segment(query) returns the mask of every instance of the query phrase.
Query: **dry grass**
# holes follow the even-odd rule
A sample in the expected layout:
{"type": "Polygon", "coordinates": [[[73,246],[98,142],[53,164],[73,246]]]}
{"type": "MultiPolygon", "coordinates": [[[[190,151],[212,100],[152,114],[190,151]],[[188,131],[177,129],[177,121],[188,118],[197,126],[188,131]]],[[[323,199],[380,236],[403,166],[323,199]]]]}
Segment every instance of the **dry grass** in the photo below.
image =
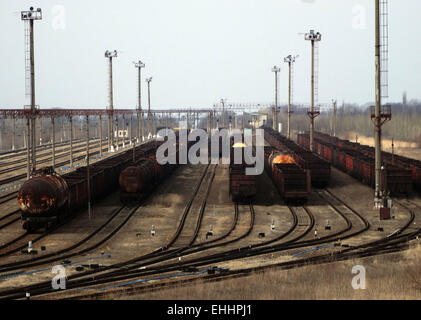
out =
{"type": "MultiPolygon", "coordinates": [[[[350,131],[343,135],[345,139],[347,139],[351,141],[355,141],[357,134],[358,136],[358,142],[361,144],[365,145],[374,146],[374,138],[372,137],[360,136],[357,132],[353,131],[350,131]]],[[[419,148],[419,147],[418,143],[405,141],[394,140],[394,144],[395,148],[419,148]]],[[[390,149],[391,149],[392,141],[391,139],[382,139],[383,140],[382,142],[383,148],[390,149]]]]}
{"type": "Polygon", "coordinates": [[[178,194],[172,193],[166,193],[164,194],[158,194],[154,197],[153,202],[151,200],[150,206],[160,207],[169,208],[173,208],[178,206],[182,206],[183,200],[182,196],[178,194]]]}
{"type": "Polygon", "coordinates": [[[326,299],[421,299],[421,276],[420,272],[421,252],[421,247],[401,253],[392,254],[352,261],[340,262],[317,266],[309,266],[293,270],[279,271],[273,271],[251,275],[249,277],[208,284],[200,283],[184,287],[176,288],[138,295],[126,296],[111,296],[107,298],[115,299],[164,299],[176,300],[180,299],[217,300],[224,300],[228,299],[243,300],[249,299],[253,300],[326,299]],[[354,265],[363,265],[366,269],[366,290],[353,290],[351,282],[354,276],[351,270],[354,265]]]}

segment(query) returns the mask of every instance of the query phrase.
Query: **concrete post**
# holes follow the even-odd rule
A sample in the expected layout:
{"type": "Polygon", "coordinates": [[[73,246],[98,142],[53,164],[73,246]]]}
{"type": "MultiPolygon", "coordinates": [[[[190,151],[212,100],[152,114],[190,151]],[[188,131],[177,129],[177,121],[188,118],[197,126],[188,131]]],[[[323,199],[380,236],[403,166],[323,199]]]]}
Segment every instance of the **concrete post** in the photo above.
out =
{"type": "Polygon", "coordinates": [[[89,220],[91,220],[91,199],[90,180],[90,167],[89,160],[90,157],[89,152],[90,154],[89,145],[89,116],[86,116],[86,156],[87,176],[87,185],[88,205],[88,212],[89,220]]]}
{"type": "Polygon", "coordinates": [[[100,157],[102,157],[103,153],[102,155],[102,150],[103,134],[102,121],[102,117],[100,114],[99,119],[99,125],[100,137],[99,141],[100,139],[99,147],[100,145],[100,157]]]}
{"type": "Polygon", "coordinates": [[[292,69],[291,71],[292,66],[292,62],[291,60],[288,64],[289,68],[289,72],[288,91],[288,108],[287,131],[287,135],[288,139],[291,139],[291,97],[292,91],[291,93],[292,69]]]}
{"type": "Polygon", "coordinates": [[[30,139],[31,135],[30,122],[29,116],[27,116],[26,121],[27,119],[26,128],[26,132],[27,136],[26,140],[27,152],[27,179],[28,181],[30,177],[31,163],[31,149],[30,145],[31,145],[30,139]]]}
{"type": "Polygon", "coordinates": [[[310,120],[310,151],[314,151],[314,100],[314,92],[315,94],[314,87],[315,82],[314,73],[314,46],[315,44],[313,39],[311,42],[311,93],[310,120]]]}
{"type": "Polygon", "coordinates": [[[69,123],[70,131],[69,135],[70,139],[70,167],[73,167],[73,118],[71,115],[69,118],[69,123]]]}
{"type": "Polygon", "coordinates": [[[54,116],[51,117],[52,131],[52,164],[54,170],[55,168],[55,135],[55,120],[54,116]]]}

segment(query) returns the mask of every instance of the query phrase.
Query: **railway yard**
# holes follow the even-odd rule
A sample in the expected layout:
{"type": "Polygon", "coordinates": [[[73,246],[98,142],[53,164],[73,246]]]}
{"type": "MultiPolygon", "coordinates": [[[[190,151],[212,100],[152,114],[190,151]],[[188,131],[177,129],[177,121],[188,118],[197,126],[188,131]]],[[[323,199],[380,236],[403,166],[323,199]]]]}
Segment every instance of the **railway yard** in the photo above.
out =
{"type": "MultiPolygon", "coordinates": [[[[11,72],[0,74],[0,104],[11,107],[0,108],[0,300],[145,300],[157,298],[169,301],[207,299],[223,301],[201,317],[233,316],[250,319],[262,310],[255,305],[231,305],[226,301],[248,299],[335,299],[420,298],[421,174],[421,102],[404,94],[400,104],[397,90],[418,89],[406,63],[417,58],[396,59],[403,52],[413,54],[418,48],[396,48],[397,40],[411,28],[392,20],[405,15],[404,5],[391,4],[390,16],[394,27],[389,34],[389,0],[373,0],[370,4],[330,2],[331,10],[315,1],[287,2],[219,1],[163,1],[166,10],[149,1],[128,1],[126,9],[94,0],[80,4],[77,0],[49,8],[46,15],[41,7],[19,11],[12,0],[0,4],[3,24],[5,46],[13,52],[0,61],[10,61],[11,72]],[[23,22],[25,87],[18,91],[18,77],[16,22],[3,13],[9,10],[23,22]],[[272,86],[271,73],[275,74],[274,102],[236,102],[223,98],[212,105],[209,100],[229,94],[233,98],[261,100],[272,86]],[[270,62],[279,60],[279,53],[289,54],[282,59],[288,71],[270,62]],[[116,43],[121,50],[104,50],[101,45],[116,43]],[[213,15],[232,25],[215,23],[213,15]],[[374,40],[365,34],[370,27],[374,33],[374,40]],[[394,78],[394,86],[389,91],[389,76],[394,78]],[[352,21],[349,27],[344,24],[352,12],[352,21]],[[308,93],[309,103],[295,102],[306,97],[308,93]],[[103,70],[105,83],[98,84],[103,70]],[[285,52],[286,46],[300,52],[285,52]],[[130,19],[127,13],[140,15],[130,19]]],[[[162,305],[152,318],[168,319],[180,316],[198,316],[202,307],[162,305]]],[[[417,5],[410,11],[419,12],[417,5]]]]}
{"type": "MultiPolygon", "coordinates": [[[[0,296],[4,298],[25,298],[28,292],[32,299],[98,298],[112,294],[139,293],[186,285],[200,281],[209,282],[230,279],[267,270],[278,270],[391,252],[412,246],[411,239],[417,239],[421,222],[421,198],[414,193],[409,197],[394,199],[393,219],[379,221],[379,212],[372,207],[372,189],[346,173],[332,167],[328,184],[313,187],[304,204],[291,204],[280,196],[280,191],[267,170],[256,179],[256,195],[252,203],[233,202],[230,196],[230,166],[221,162],[217,165],[180,165],[154,188],[152,192],[137,204],[121,205],[118,188],[112,190],[109,196],[92,205],[91,220],[85,208],[64,224],[60,224],[45,232],[29,233],[22,229],[15,193],[3,192],[0,241],[0,296]],[[58,291],[51,288],[52,266],[63,265],[66,271],[66,290],[58,291]],[[28,253],[28,241],[32,241],[32,252],[28,253]]],[[[277,135],[268,128],[265,145],[269,146],[268,140],[278,147],[285,145],[274,142],[277,135]]]]}

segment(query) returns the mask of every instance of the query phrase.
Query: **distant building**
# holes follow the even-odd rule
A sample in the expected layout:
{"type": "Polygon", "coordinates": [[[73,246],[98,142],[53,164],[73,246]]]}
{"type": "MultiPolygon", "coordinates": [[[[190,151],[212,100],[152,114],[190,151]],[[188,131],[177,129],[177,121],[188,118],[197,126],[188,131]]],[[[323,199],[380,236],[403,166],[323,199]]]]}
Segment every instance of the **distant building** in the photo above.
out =
{"type": "Polygon", "coordinates": [[[249,124],[254,128],[259,128],[259,127],[267,125],[268,121],[268,117],[267,114],[256,113],[252,113],[254,114],[251,114],[251,120],[249,124]]]}

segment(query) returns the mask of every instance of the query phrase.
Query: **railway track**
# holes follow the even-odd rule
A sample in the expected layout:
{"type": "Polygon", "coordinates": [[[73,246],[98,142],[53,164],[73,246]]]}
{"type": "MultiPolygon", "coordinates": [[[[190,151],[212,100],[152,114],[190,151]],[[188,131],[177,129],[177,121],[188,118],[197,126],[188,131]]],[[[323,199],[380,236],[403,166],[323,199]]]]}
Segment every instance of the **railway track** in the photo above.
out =
{"type": "Polygon", "coordinates": [[[102,244],[112,238],[129,220],[133,215],[142,205],[132,207],[122,206],[114,211],[108,219],[91,233],[76,243],[61,250],[44,255],[21,261],[10,263],[0,265],[0,272],[7,272],[16,270],[17,268],[22,269],[38,266],[70,258],[76,256],[82,255],[95,249],[102,244]],[[67,254],[66,253],[76,249],[87,243],[87,242],[106,228],[110,228],[111,222],[118,216],[123,216],[123,221],[115,227],[111,226],[111,230],[102,238],[93,244],[83,249],[67,254]]]}
{"type": "Polygon", "coordinates": [[[219,273],[212,274],[208,274],[199,277],[192,274],[191,278],[178,280],[139,285],[134,284],[130,286],[116,286],[107,290],[101,290],[90,293],[83,292],[74,294],[64,298],[73,300],[78,299],[97,299],[114,295],[147,293],[165,289],[178,288],[198,283],[211,283],[246,277],[252,274],[260,273],[275,270],[285,270],[312,265],[319,265],[333,262],[344,261],[352,259],[369,257],[382,254],[400,252],[409,249],[410,245],[403,242],[396,244],[391,249],[384,246],[378,247],[374,250],[368,250],[364,252],[352,253],[337,253],[334,255],[328,255],[318,256],[314,258],[307,258],[294,261],[249,268],[234,270],[230,270],[219,273]]]}
{"type": "MultiPolygon", "coordinates": [[[[22,159],[22,160],[13,161],[6,164],[0,164],[0,168],[2,166],[8,166],[25,162],[24,164],[11,167],[3,169],[0,170],[0,175],[3,174],[26,168],[27,164],[26,165],[27,160],[26,159],[22,159]]],[[[52,158],[51,153],[47,153],[43,155],[37,155],[38,160],[37,161],[37,165],[47,163],[52,161],[52,158]],[[47,158],[41,159],[39,159],[44,157],[48,157],[47,158]]],[[[63,151],[55,155],[55,160],[69,156],[69,149],[63,151]]],[[[73,154],[84,152],[87,150],[85,146],[81,148],[75,149],[73,150],[73,154]]],[[[91,144],[90,148],[94,149],[98,147],[99,147],[99,143],[97,143],[92,145],[91,144]]],[[[109,148],[102,148],[103,152],[104,152],[109,148]]]]}
{"type": "MultiPolygon", "coordinates": [[[[296,226],[296,222],[295,222],[289,231],[277,238],[254,245],[241,248],[215,255],[210,257],[196,259],[193,265],[191,260],[188,265],[184,265],[184,268],[196,268],[203,264],[216,263],[215,258],[219,256],[219,262],[236,258],[250,256],[246,251],[256,249],[253,251],[259,250],[257,248],[266,246],[271,243],[278,241],[289,234],[296,226]],[[241,256],[237,254],[241,252],[241,256]],[[235,253],[238,257],[234,257],[235,253]],[[213,259],[211,262],[209,258],[213,259]],[[229,257],[227,260],[227,254],[229,257]]],[[[168,272],[180,270],[183,265],[177,264],[167,265],[164,270],[157,269],[147,272],[141,272],[141,274],[136,270],[130,274],[126,268],[123,276],[115,276],[111,279],[102,277],[95,277],[91,283],[85,283],[85,285],[96,285],[99,283],[107,283],[110,281],[118,281],[127,280],[140,275],[145,276],[150,276],[165,272],[168,272]]],[[[311,230],[314,225],[313,216],[308,208],[305,209],[308,214],[311,222],[309,226],[303,234],[299,235],[283,244],[285,250],[286,248],[287,250],[288,244],[293,243],[307,234],[311,230]]],[[[314,239],[309,241],[303,241],[300,245],[310,244],[316,241],[314,239]]],[[[136,266],[142,268],[146,266],[145,264],[136,266]]],[[[253,206],[250,206],[253,213],[254,211],[253,206]]],[[[291,212],[295,212],[293,208],[291,212]]],[[[323,240],[322,238],[317,241],[323,240]]],[[[261,255],[264,252],[260,252],[261,255]]],[[[332,237],[330,236],[325,239],[332,237]]]]}
{"type": "MultiPolygon", "coordinates": [[[[0,180],[0,185],[7,184],[21,180],[26,178],[27,174],[26,173],[22,173],[11,177],[5,178],[0,180]]],[[[64,160],[66,161],[58,162],[56,164],[56,168],[61,167],[70,164],[70,160],[64,160]]],[[[74,156],[73,158],[73,162],[76,162],[82,160],[86,158],[86,155],[82,155],[78,156],[74,156]]],[[[100,154],[100,152],[98,151],[93,151],[95,152],[90,152],[90,157],[95,156],[100,154]]],[[[47,160],[44,161],[42,160],[37,162],[37,163],[41,163],[48,162],[47,160]]],[[[103,148],[103,152],[107,152],[107,147],[103,148]]],[[[26,168],[26,165],[22,165],[24,166],[20,166],[20,169],[24,168],[26,168]]],[[[17,170],[19,169],[19,168],[14,167],[12,171],[17,170]]],[[[120,146],[124,145],[122,143],[118,145],[120,146]]],[[[0,174],[2,174],[2,172],[0,169],[0,174]]],[[[8,170],[12,170],[10,169],[5,169],[8,170]]],[[[63,157],[66,155],[62,155],[63,157]]]]}
{"type": "MultiPolygon", "coordinates": [[[[235,228],[235,222],[227,234],[218,239],[214,239],[203,244],[198,243],[194,244],[190,243],[190,247],[185,248],[183,253],[180,249],[167,250],[166,255],[154,260],[146,263],[129,266],[132,263],[144,260],[145,257],[122,264],[111,266],[121,269],[110,273],[97,274],[97,272],[89,272],[96,275],[92,277],[82,278],[90,274],[89,273],[79,274],[75,278],[69,277],[70,282],[68,288],[75,288],[132,279],[141,276],[150,276],[160,274],[164,274],[187,268],[191,269],[224,261],[286,250],[335,241],[338,239],[346,239],[357,235],[369,229],[369,223],[360,214],[343,202],[342,205],[350,210],[344,214],[338,207],[338,203],[333,203],[332,199],[340,202],[341,200],[331,193],[331,199],[328,199],[332,208],[336,208],[347,222],[347,227],[334,234],[318,239],[306,240],[295,242],[308,234],[314,225],[314,218],[311,212],[308,208],[304,209],[308,215],[310,223],[306,229],[299,235],[284,243],[271,246],[269,244],[279,241],[294,230],[296,226],[295,218],[293,225],[287,233],[271,240],[250,246],[244,247],[202,258],[193,259],[181,264],[171,264],[140,271],[139,268],[143,268],[148,265],[152,265],[165,262],[171,259],[175,256],[188,255],[214,247],[227,245],[227,242],[217,242],[229,235],[235,228]],[[347,216],[353,214],[358,218],[364,226],[358,230],[345,235],[344,233],[351,230],[353,224],[347,216]]],[[[41,287],[35,287],[27,288],[31,294],[43,294],[45,289],[41,287]]],[[[401,237],[396,236],[386,239],[389,244],[391,240],[398,241],[401,237]]],[[[349,251],[357,250],[357,247],[338,250],[345,253],[349,251]]],[[[238,219],[238,204],[236,206],[234,222],[238,219]]],[[[296,217],[296,208],[290,207],[292,215],[296,217]]],[[[161,248],[158,252],[166,251],[170,246],[161,248]]],[[[377,246],[384,243],[385,239],[376,242],[377,246]]],[[[254,208],[250,204],[250,211],[254,213],[254,208]]],[[[18,299],[19,293],[14,293],[18,296],[10,296],[18,299]]],[[[149,254],[147,258],[152,258],[154,255],[149,254]]],[[[107,271],[105,268],[99,272],[107,271]]],[[[327,194],[331,192],[326,190],[327,194]]],[[[408,221],[408,225],[412,222],[408,221]]]]}
{"type": "MultiPolygon", "coordinates": [[[[192,198],[187,206],[176,231],[174,235],[167,245],[149,254],[148,254],[136,259],[141,260],[158,256],[163,253],[168,256],[164,258],[169,259],[168,255],[174,256],[180,254],[184,250],[190,248],[194,248],[200,246],[200,244],[194,244],[198,234],[202,220],[207,199],[212,182],[215,175],[216,166],[214,169],[208,176],[210,177],[206,189],[205,196],[202,200],[202,204],[200,209],[200,213],[197,219],[196,227],[194,232],[187,246],[177,249],[168,250],[168,248],[174,244],[178,239],[180,235],[186,220],[187,215],[191,209],[193,201],[196,197],[200,186],[202,184],[208,170],[208,167],[207,167],[201,178],[199,183],[192,198]]],[[[235,227],[238,217],[238,212],[236,209],[236,212],[233,225],[228,233],[216,239],[207,242],[207,244],[216,247],[220,244],[211,244],[228,236],[235,227]]],[[[242,238],[250,233],[254,220],[252,218],[251,226],[247,234],[243,235],[242,238]]],[[[6,269],[2,268],[1,272],[13,270],[11,269],[6,269]]],[[[16,265],[12,266],[16,268],[16,265]]]]}
{"type": "MultiPolygon", "coordinates": [[[[334,261],[342,261],[350,259],[366,257],[381,254],[396,252],[410,248],[409,241],[415,239],[421,232],[421,227],[415,231],[403,235],[396,235],[379,240],[370,242],[371,243],[340,250],[337,252],[298,260],[268,265],[231,271],[225,271],[219,274],[206,275],[198,277],[194,275],[189,279],[161,282],[155,283],[150,285],[134,286],[127,288],[122,288],[118,287],[112,291],[88,293],[77,293],[70,298],[79,298],[98,298],[111,293],[115,294],[130,293],[141,293],[188,285],[195,282],[205,282],[203,283],[218,281],[247,276],[252,273],[261,272],[273,269],[288,269],[295,268],[311,264],[313,265],[326,263],[334,261]]],[[[401,232],[407,229],[409,225],[413,222],[414,216],[411,210],[411,217],[406,225],[401,228],[401,232]]],[[[420,211],[421,208],[415,204],[420,211]]]]}
{"type": "Polygon", "coordinates": [[[21,220],[20,215],[19,217],[20,210],[16,210],[12,212],[11,212],[0,217],[0,230],[1,230],[7,227],[12,224],[17,222],[21,220]]]}
{"type": "MultiPolygon", "coordinates": [[[[3,167],[21,163],[26,161],[26,152],[21,155],[13,155],[6,157],[0,157],[0,168],[3,167]],[[15,160],[12,158],[20,158],[15,160]]],[[[82,147],[86,147],[86,141],[81,140],[78,142],[73,144],[73,152],[80,152],[82,147]]],[[[70,146],[64,145],[63,144],[64,148],[56,148],[56,157],[64,154],[68,154],[70,150],[70,146]]],[[[53,155],[51,147],[48,151],[49,152],[37,153],[37,159],[53,155]]],[[[89,144],[96,147],[99,146],[99,139],[92,139],[89,144]]],[[[104,145],[104,139],[103,142],[104,145]]]]}
{"type": "MultiPolygon", "coordinates": [[[[16,157],[22,156],[26,156],[27,148],[21,148],[19,149],[0,152],[0,160],[13,158],[16,157]]],[[[52,145],[53,144],[49,143],[41,146],[37,146],[36,149],[37,152],[42,151],[47,149],[51,149],[52,145]]],[[[56,143],[56,147],[64,146],[66,145],[70,145],[70,141],[68,139],[67,141],[61,142],[56,143]]],[[[72,141],[74,142],[72,143],[77,144],[80,142],[84,142],[87,140],[85,139],[76,139],[72,141]]],[[[99,139],[95,139],[93,140],[97,140],[99,139]]]]}
{"type": "MultiPolygon", "coordinates": [[[[38,257],[22,262],[13,263],[0,266],[1,273],[14,270],[18,267],[25,268],[44,264],[46,263],[64,259],[73,256],[82,254],[91,250],[108,240],[112,235],[110,235],[95,245],[78,252],[64,256],[56,257],[66,251],[68,251],[73,249],[86,241],[88,239],[84,239],[75,245],[59,252],[52,253],[47,257],[51,257],[55,256],[56,258],[47,261],[44,259],[48,256],[38,257]],[[40,260],[35,263],[34,260],[40,260]]],[[[145,255],[143,258],[152,257],[165,250],[175,242],[180,234],[193,201],[208,170],[208,166],[201,177],[194,194],[192,198],[187,206],[179,225],[173,237],[166,246],[154,251],[150,254],[145,255]]],[[[26,240],[26,233],[10,242],[7,246],[13,244],[18,241],[26,240]]],[[[19,246],[3,254],[4,255],[11,254],[21,249],[19,246]]],[[[88,237],[89,239],[107,224],[107,222],[88,237]]],[[[114,230],[113,234],[115,234],[128,220],[129,216],[119,228],[114,230]]],[[[46,236],[43,235],[33,240],[35,242],[40,240],[40,238],[46,236]]],[[[115,217],[117,213],[110,218],[108,222],[114,217],[115,217]]],[[[197,237],[197,232],[195,232],[194,239],[197,237]]],[[[136,208],[133,213],[138,209],[136,208]]],[[[212,181],[214,174],[213,172],[212,181]]],[[[206,197],[207,199],[208,191],[206,197]]]]}
{"type": "MultiPolygon", "coordinates": [[[[3,264],[0,265],[0,272],[7,272],[15,270],[18,268],[23,269],[43,265],[54,262],[60,261],[85,254],[95,249],[108,240],[118,232],[129,220],[138,209],[143,206],[143,202],[146,201],[146,198],[142,200],[142,204],[137,205],[133,208],[124,206],[119,207],[105,222],[91,233],[76,243],[63,249],[44,255],[16,262],[3,264]],[[114,229],[106,234],[106,236],[83,249],[74,252],[74,250],[84,245],[95,236],[97,235],[106,228],[110,228],[110,225],[117,216],[125,216],[124,220],[114,229]],[[131,211],[127,214],[127,210],[131,211]]],[[[7,255],[17,252],[13,249],[3,255],[7,255]]],[[[16,239],[7,244],[7,246],[14,244],[16,239]]],[[[21,240],[22,238],[18,236],[17,240],[21,240]]],[[[150,191],[153,193],[154,189],[150,191]]],[[[20,246],[19,250],[23,248],[20,246]]],[[[35,240],[39,241],[40,239],[35,240]]]]}
{"type": "Polygon", "coordinates": [[[18,192],[13,192],[0,196],[0,205],[9,201],[10,201],[14,199],[16,199],[17,193],[18,192]]]}

